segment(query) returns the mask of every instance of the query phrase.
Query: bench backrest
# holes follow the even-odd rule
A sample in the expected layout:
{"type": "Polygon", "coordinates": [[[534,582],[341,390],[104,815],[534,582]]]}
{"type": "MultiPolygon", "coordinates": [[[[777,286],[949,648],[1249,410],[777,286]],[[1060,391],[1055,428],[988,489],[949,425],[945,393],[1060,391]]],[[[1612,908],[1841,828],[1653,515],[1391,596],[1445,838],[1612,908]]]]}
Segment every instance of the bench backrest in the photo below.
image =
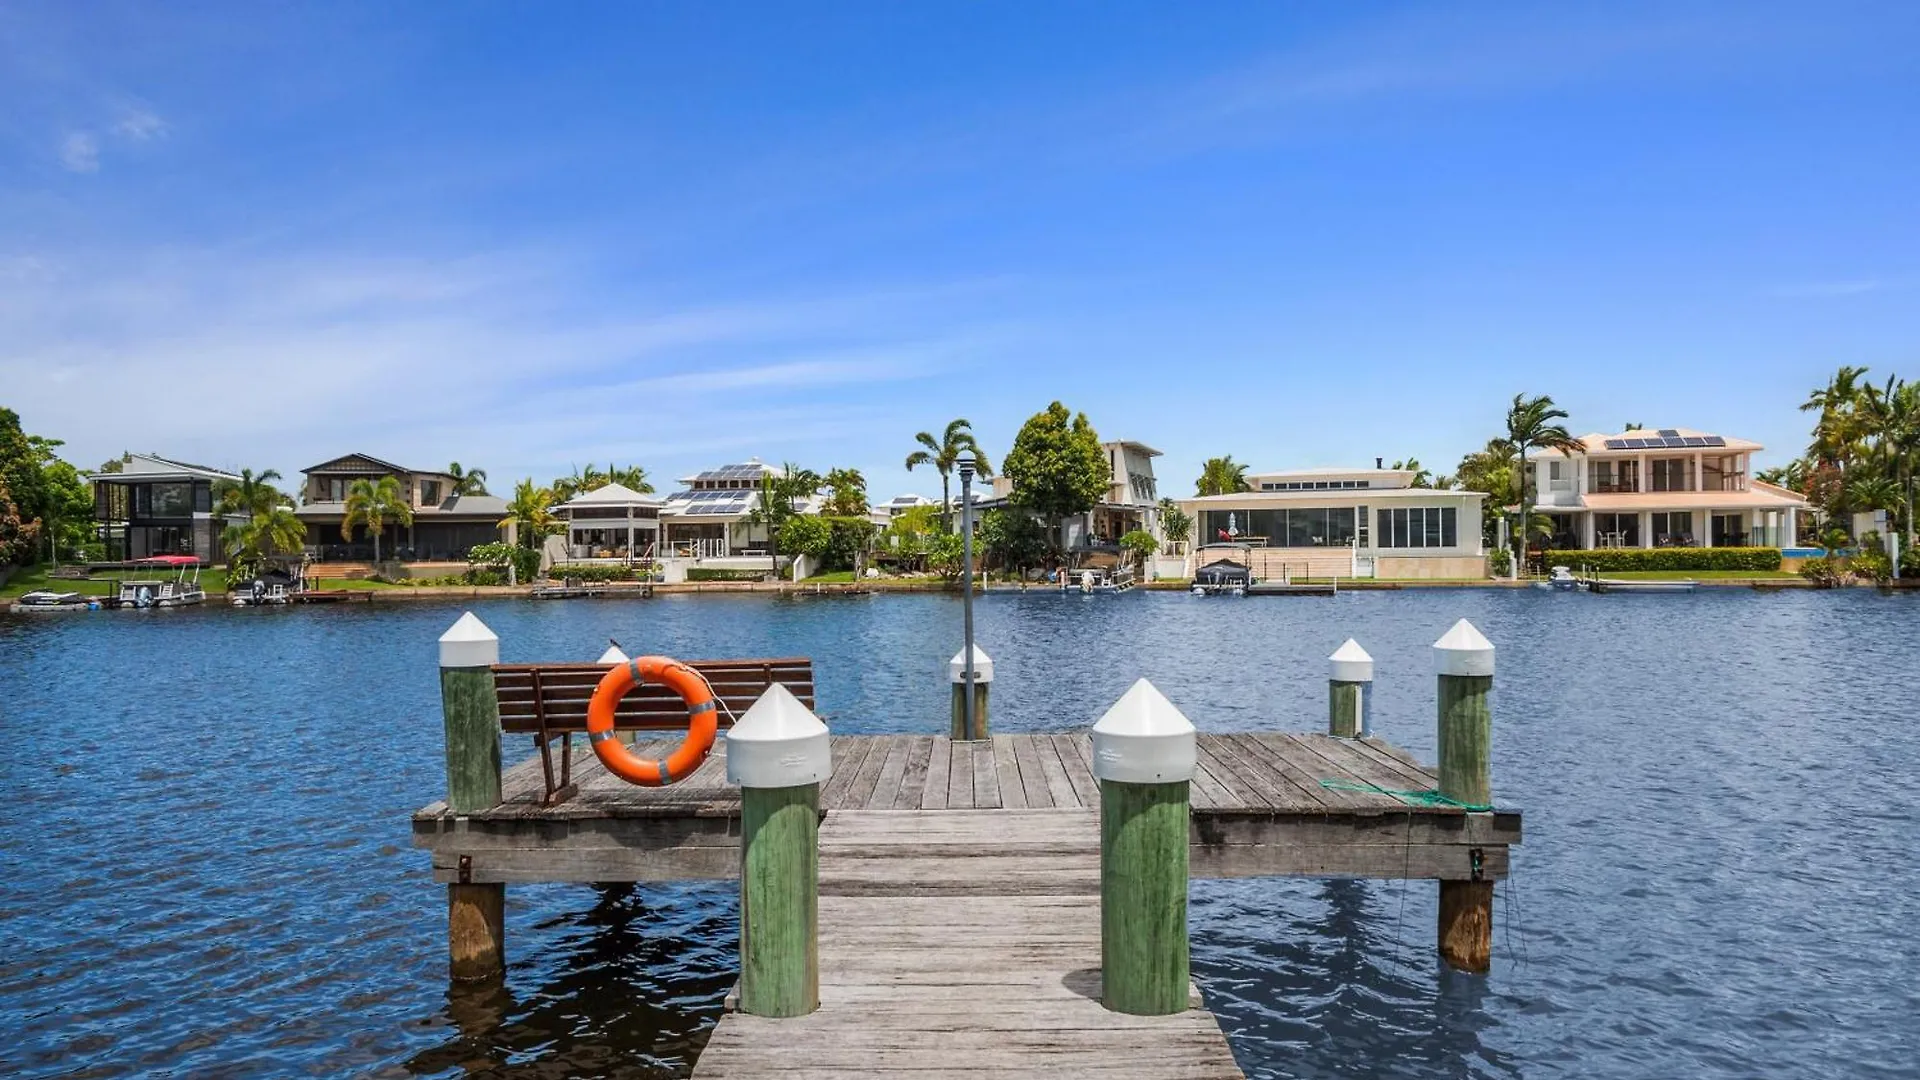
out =
{"type": "MultiPolygon", "coordinates": [[[[508,733],[524,734],[585,732],[588,703],[609,666],[594,664],[503,664],[493,666],[502,729],[508,733]]],[[[775,682],[784,686],[810,710],[815,706],[812,661],[803,658],[687,661],[707,679],[721,706],[717,717],[723,730],[741,715],[775,682]]],[[[675,692],[656,684],[645,684],[627,693],[616,710],[616,729],[665,730],[684,729],[689,721],[685,704],[675,692]]]]}

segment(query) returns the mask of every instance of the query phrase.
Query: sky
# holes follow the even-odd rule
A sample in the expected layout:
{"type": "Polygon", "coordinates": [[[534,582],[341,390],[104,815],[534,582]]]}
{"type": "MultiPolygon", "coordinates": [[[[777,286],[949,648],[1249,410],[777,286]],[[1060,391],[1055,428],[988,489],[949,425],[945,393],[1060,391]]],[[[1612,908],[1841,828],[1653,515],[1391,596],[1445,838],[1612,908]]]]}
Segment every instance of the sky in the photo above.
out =
{"type": "Polygon", "coordinates": [[[589,463],[642,463],[657,482],[747,457],[864,471],[874,500],[940,490],[937,476],[902,469],[914,433],[966,416],[996,464],[1026,418],[1058,398],[1101,433],[1158,447],[1161,492],[1187,496],[1204,458],[1226,453],[1260,471],[1417,459],[1443,473],[1498,431],[1513,394],[1551,394],[1578,433],[1673,425],[1757,439],[1775,464],[1803,449],[1810,420],[1796,406],[1840,364],[1920,379],[1920,4],[1907,4],[645,3],[0,3],[0,401],[87,468],[125,450],[284,474],[353,451],[421,468],[484,467],[496,491],[589,463]]]}

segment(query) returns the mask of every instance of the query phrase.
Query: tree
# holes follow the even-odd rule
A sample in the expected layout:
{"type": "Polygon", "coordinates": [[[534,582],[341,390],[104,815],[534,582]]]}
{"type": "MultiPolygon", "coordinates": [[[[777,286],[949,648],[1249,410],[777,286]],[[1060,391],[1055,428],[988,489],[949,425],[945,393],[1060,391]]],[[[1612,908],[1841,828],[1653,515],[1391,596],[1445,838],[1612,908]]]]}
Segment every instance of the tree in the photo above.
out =
{"type": "Polygon", "coordinates": [[[1119,537],[1119,547],[1130,553],[1137,567],[1144,570],[1146,560],[1157,553],[1160,542],[1150,534],[1142,530],[1133,530],[1119,537]]]}
{"type": "Polygon", "coordinates": [[[487,474],[485,470],[477,468],[469,470],[463,468],[456,460],[449,465],[447,472],[454,482],[450,492],[452,496],[483,495],[489,494],[486,487],[487,474]]]}
{"type": "Polygon", "coordinates": [[[1225,494],[1234,494],[1251,490],[1251,485],[1246,479],[1247,465],[1236,463],[1230,455],[1224,457],[1208,458],[1203,465],[1203,470],[1196,483],[1197,494],[1201,497],[1225,494]]]}
{"type": "Polygon", "coordinates": [[[1422,466],[1416,457],[1408,459],[1393,462],[1389,468],[1398,471],[1410,471],[1414,473],[1409,484],[1410,488],[1434,488],[1431,472],[1422,466]]]}
{"type": "Polygon", "coordinates": [[[1526,523],[1532,519],[1533,491],[1524,481],[1526,456],[1531,451],[1557,450],[1569,454],[1582,450],[1583,446],[1564,426],[1554,422],[1569,416],[1566,412],[1555,407],[1551,396],[1541,395],[1529,398],[1517,393],[1507,415],[1505,440],[1514,453],[1513,475],[1519,486],[1519,522],[1523,527],[1515,529],[1515,572],[1525,565],[1526,523]]]}
{"type": "Polygon", "coordinates": [[[24,518],[5,477],[0,474],[0,568],[32,562],[37,551],[41,522],[36,518],[24,518]]]}
{"type": "Polygon", "coordinates": [[[56,557],[62,546],[70,550],[90,541],[93,509],[90,491],[76,469],[56,454],[63,441],[25,433],[17,413],[0,407],[0,484],[6,488],[10,510],[8,547],[18,554],[0,560],[0,564],[16,561],[31,562],[39,555],[41,543],[50,545],[56,557]]]}
{"type": "Polygon", "coordinates": [[[826,556],[832,537],[831,524],[825,519],[816,515],[797,514],[788,518],[782,526],[780,542],[790,554],[818,559],[826,556]]]}
{"type": "Polygon", "coordinates": [[[1043,527],[1031,514],[1019,510],[995,509],[982,514],[976,529],[976,539],[979,550],[985,559],[1013,571],[1022,572],[1041,563],[1049,548],[1043,527]]]}
{"type": "Polygon", "coordinates": [[[1169,544],[1174,545],[1186,543],[1190,539],[1193,521],[1171,498],[1164,498],[1159,501],[1160,518],[1162,532],[1169,544]]]}
{"type": "Polygon", "coordinates": [[[823,512],[831,515],[845,517],[863,517],[870,511],[866,488],[866,482],[859,470],[850,468],[829,469],[824,482],[828,493],[823,512]]]}
{"type": "Polygon", "coordinates": [[[238,481],[224,480],[214,485],[215,511],[218,516],[251,518],[267,512],[284,502],[285,496],[270,483],[281,478],[277,470],[267,469],[257,474],[250,469],[243,468],[238,481]]]}
{"type": "Polygon", "coordinates": [[[619,467],[610,462],[607,474],[609,483],[616,483],[638,493],[645,494],[654,493],[655,489],[648,477],[646,469],[638,464],[619,467]]]}
{"type": "Polygon", "coordinates": [[[971,432],[969,420],[961,418],[950,422],[939,439],[927,432],[916,433],[915,438],[925,449],[910,453],[905,460],[905,468],[910,471],[921,465],[932,465],[940,476],[942,483],[942,515],[948,529],[952,528],[950,478],[961,457],[969,454],[973,457],[977,473],[982,476],[993,476],[992,466],[971,432]]]}
{"type": "Polygon", "coordinates": [[[555,492],[548,488],[536,486],[530,477],[516,483],[514,496],[507,504],[508,516],[499,523],[501,528],[513,527],[517,534],[516,541],[520,547],[538,550],[545,538],[563,531],[566,524],[551,513],[551,507],[557,502],[555,492]]]}
{"type": "Polygon", "coordinates": [[[767,469],[762,471],[759,498],[744,519],[751,526],[764,526],[768,532],[770,554],[774,576],[779,574],[780,535],[788,521],[800,513],[799,502],[817,493],[822,485],[818,474],[787,462],[778,471],[767,469]]]}
{"type": "Polygon", "coordinates": [[[1023,426],[1003,463],[1004,474],[1013,482],[1012,504],[1042,516],[1049,525],[1050,543],[1057,544],[1061,519],[1088,511],[1107,493],[1111,480],[1111,469],[1099,438],[1084,413],[1073,414],[1057,400],[1028,420],[1023,426]]]}
{"type": "Polygon", "coordinates": [[[380,535],[386,524],[412,525],[413,513],[402,493],[395,476],[381,476],[378,480],[358,479],[350,483],[346,496],[341,531],[344,540],[351,542],[353,528],[357,525],[365,527],[373,541],[373,562],[380,562],[380,535]]]}
{"type": "Polygon", "coordinates": [[[283,504],[271,504],[247,515],[244,520],[231,523],[222,532],[222,542],[228,556],[230,575],[237,578],[252,576],[266,557],[277,554],[291,554],[301,551],[306,535],[306,527],[290,507],[283,504]]]}

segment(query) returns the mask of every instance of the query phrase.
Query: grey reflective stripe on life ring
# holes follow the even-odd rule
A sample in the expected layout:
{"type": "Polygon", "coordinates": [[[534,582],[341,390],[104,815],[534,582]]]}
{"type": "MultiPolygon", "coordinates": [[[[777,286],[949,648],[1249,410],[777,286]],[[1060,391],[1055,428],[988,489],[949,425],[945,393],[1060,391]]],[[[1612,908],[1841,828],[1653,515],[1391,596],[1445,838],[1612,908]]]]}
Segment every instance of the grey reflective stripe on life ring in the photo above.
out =
{"type": "Polygon", "coordinates": [[[715,711],[717,707],[715,701],[709,700],[692,706],[688,709],[690,717],[699,715],[706,712],[715,711]]]}
{"type": "Polygon", "coordinates": [[[672,781],[669,765],[667,759],[663,759],[658,762],[658,777],[661,784],[666,784],[672,781]]]}
{"type": "Polygon", "coordinates": [[[640,669],[638,659],[629,659],[627,666],[633,685],[637,686],[643,684],[645,681],[640,669]]]}
{"type": "Polygon", "coordinates": [[[614,738],[616,734],[611,730],[589,734],[590,742],[596,744],[614,738]]]}

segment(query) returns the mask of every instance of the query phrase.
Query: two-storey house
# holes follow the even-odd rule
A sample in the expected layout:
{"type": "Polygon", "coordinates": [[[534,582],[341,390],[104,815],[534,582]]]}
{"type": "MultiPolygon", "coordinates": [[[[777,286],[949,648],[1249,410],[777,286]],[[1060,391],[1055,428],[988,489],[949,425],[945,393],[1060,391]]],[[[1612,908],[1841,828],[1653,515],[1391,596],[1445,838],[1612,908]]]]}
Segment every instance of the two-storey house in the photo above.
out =
{"type": "Polygon", "coordinates": [[[355,481],[393,477],[412,516],[412,522],[385,521],[381,526],[380,556],[408,561],[463,561],[471,547],[500,540],[507,507],[504,499],[490,495],[454,495],[455,478],[443,471],[410,469],[363,454],[351,454],[303,469],[302,504],[294,512],[307,526],[307,551],[321,561],[367,560],[375,554],[371,533],[357,522],[349,535],[342,533],[348,493],[355,481]]]}
{"type": "Polygon", "coordinates": [[[1536,509],[1553,523],[1552,547],[1559,549],[1686,546],[1791,548],[1810,509],[1804,496],[1752,478],[1752,456],[1764,447],[1754,442],[1687,429],[1669,428],[1656,430],[1633,429],[1610,435],[1590,434],[1580,438],[1581,449],[1571,454],[1547,450],[1529,455],[1526,481],[1532,487],[1536,509]]]}
{"type": "Polygon", "coordinates": [[[225,482],[239,482],[237,474],[145,454],[128,454],[117,471],[88,474],[94,498],[97,534],[105,547],[109,561],[133,560],[165,555],[191,555],[210,565],[226,562],[221,537],[227,522],[215,513],[216,488],[225,482]]]}

